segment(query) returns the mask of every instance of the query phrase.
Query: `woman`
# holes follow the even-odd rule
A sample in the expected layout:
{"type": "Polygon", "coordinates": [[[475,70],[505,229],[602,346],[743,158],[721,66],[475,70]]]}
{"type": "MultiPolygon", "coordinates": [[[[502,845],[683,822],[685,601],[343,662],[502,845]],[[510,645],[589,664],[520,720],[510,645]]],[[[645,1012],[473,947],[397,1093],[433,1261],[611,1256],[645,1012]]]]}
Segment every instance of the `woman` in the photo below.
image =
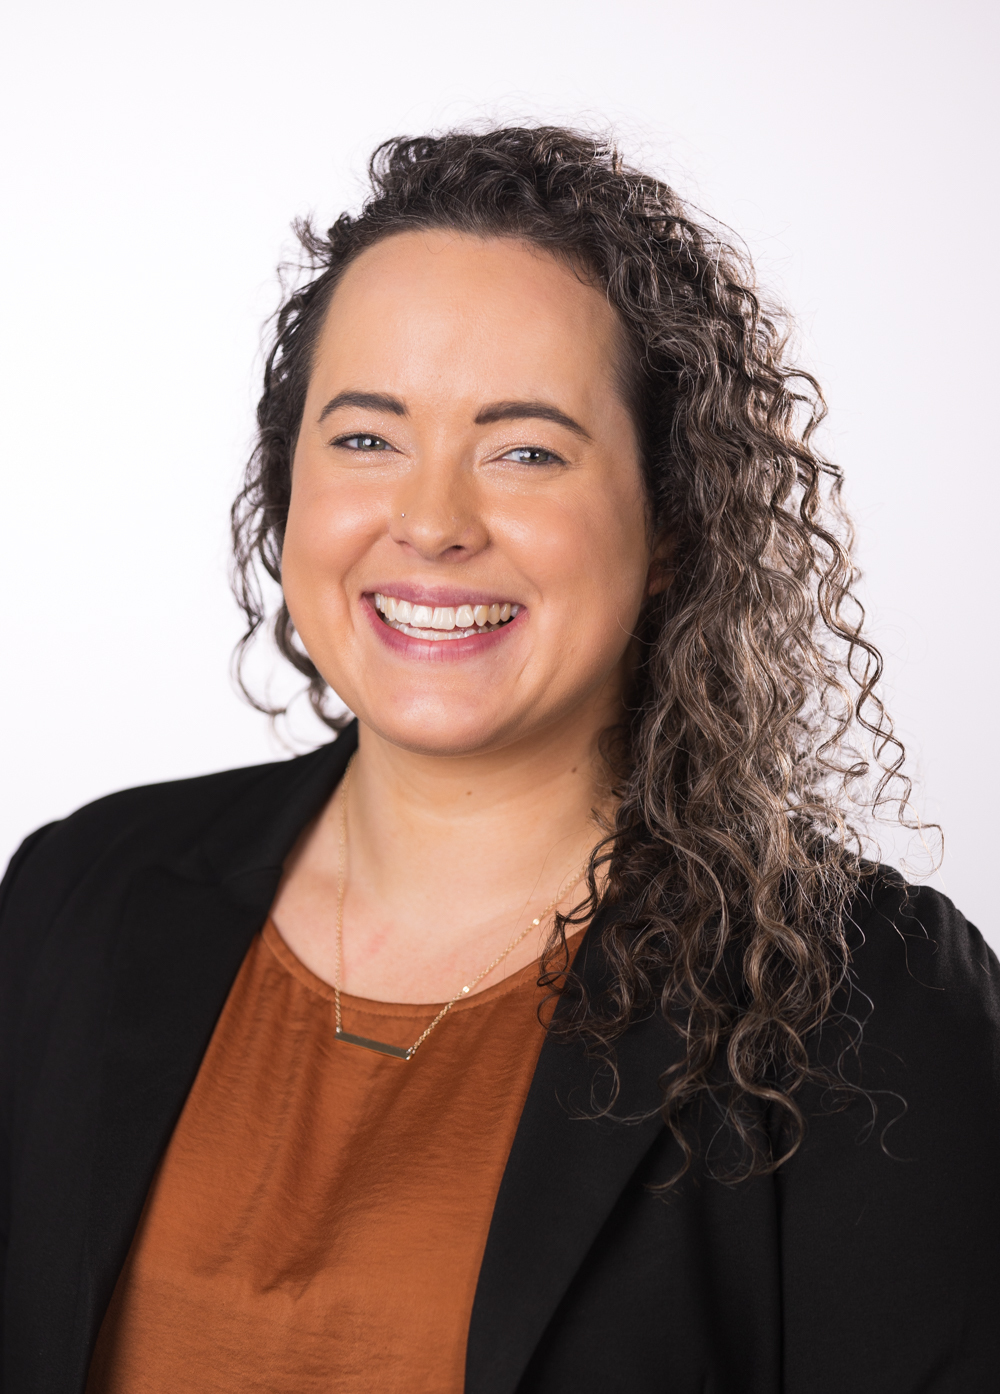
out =
{"type": "Polygon", "coordinates": [[[672,192],[583,135],[542,127],[391,142],[375,154],[370,201],[323,236],[301,229],[314,276],[281,307],[258,414],[259,440],[234,516],[240,592],[251,638],[264,620],[253,568],[258,561],[283,588],[275,635],[339,737],[305,758],[114,795],[32,835],[14,858],[3,889],[4,1391],[129,1391],[711,1391],[722,1394],[988,1390],[998,1378],[1000,1038],[997,962],[950,902],[862,859],[848,818],[874,779],[874,804],[905,795],[892,731],[873,691],[880,661],[859,630],[836,472],[810,444],[821,400],[785,360],[780,321],[763,311],[746,265],[693,219],[672,192]],[[330,690],[357,716],[348,726],[326,715],[330,690]],[[874,764],[854,753],[858,735],[872,737],[874,764]]]}

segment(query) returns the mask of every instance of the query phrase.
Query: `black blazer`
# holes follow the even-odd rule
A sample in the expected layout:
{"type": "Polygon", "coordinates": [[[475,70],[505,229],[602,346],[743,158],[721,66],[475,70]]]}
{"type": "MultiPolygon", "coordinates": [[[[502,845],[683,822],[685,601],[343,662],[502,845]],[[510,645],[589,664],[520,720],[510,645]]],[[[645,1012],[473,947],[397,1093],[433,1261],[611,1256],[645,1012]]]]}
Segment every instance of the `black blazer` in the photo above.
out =
{"type": "MultiPolygon", "coordinates": [[[[595,1067],[578,1045],[545,1042],[496,1202],[468,1335],[468,1394],[931,1394],[1000,1390],[1000,969],[979,935],[941,895],[886,874],[853,910],[855,1013],[868,1015],[861,1067],[880,1108],[876,1122],[864,1102],[831,1114],[814,1098],[807,1143],[777,1175],[729,1186],[709,1179],[699,1165],[664,1199],[648,1188],[677,1164],[676,1146],[656,1118],[635,1122],[584,1118],[595,1067]]],[[[242,959],[268,911],[286,855],[300,830],[328,798],[357,740],[353,729],[333,745],[300,759],[112,795],[29,837],[12,862],[0,899],[0,1216],[4,1251],[3,1394],[80,1394],[93,1344],[153,1176],[242,959]]],[[[656,1078],[677,1047],[658,1019],[636,1022],[618,1043],[623,1119],[656,1108],[656,1078]]],[[[605,971],[595,924],[577,962],[593,986],[605,971]]]]}

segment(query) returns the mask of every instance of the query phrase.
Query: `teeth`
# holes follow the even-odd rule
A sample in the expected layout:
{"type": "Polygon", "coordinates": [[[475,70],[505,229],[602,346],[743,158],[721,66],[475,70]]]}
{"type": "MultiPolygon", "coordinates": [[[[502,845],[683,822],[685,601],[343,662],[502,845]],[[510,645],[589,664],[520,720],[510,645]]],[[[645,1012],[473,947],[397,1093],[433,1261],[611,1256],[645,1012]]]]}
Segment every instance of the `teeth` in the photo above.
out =
{"type": "Polygon", "coordinates": [[[440,639],[459,638],[505,623],[517,615],[521,607],[510,602],[472,605],[464,604],[457,607],[433,607],[413,603],[375,592],[374,599],[375,607],[390,623],[417,637],[440,639]]]}
{"type": "Polygon", "coordinates": [[[436,607],[433,612],[430,627],[437,630],[450,630],[455,628],[455,610],[450,607],[436,607]]]}

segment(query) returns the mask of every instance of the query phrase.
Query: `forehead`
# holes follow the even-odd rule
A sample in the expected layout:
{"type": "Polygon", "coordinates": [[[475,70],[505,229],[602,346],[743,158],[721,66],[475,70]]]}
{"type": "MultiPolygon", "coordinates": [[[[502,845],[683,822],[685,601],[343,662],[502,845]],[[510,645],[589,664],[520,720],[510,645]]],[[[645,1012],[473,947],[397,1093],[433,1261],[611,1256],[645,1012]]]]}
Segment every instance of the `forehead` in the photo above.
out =
{"type": "Polygon", "coordinates": [[[578,395],[615,385],[621,334],[618,318],[603,292],[591,285],[569,263],[514,238],[485,238],[448,230],[429,229],[391,235],[360,254],[346,270],[331,299],[317,346],[314,369],[318,376],[353,374],[395,376],[397,388],[447,371],[451,393],[461,390],[463,377],[472,391],[487,378],[502,380],[503,394],[528,391],[578,395]]]}

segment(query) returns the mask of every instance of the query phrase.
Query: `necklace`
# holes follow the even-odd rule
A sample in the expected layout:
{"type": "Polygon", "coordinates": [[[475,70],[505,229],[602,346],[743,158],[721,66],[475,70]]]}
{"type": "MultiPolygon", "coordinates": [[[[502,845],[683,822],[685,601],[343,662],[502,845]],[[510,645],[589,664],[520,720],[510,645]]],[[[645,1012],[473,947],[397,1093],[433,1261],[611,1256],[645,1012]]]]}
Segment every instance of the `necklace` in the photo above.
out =
{"type": "Polygon", "coordinates": [[[563,897],[578,884],[584,873],[583,866],[574,866],[568,875],[573,879],[564,879],[556,895],[541,912],[492,962],[458,991],[440,1010],[432,1021],[410,1047],[400,1047],[350,1033],[343,1030],[340,980],[342,967],[343,914],[347,836],[347,796],[348,781],[354,756],[344,772],[341,788],[341,808],[338,865],[338,878],[334,985],[335,1005],[335,1038],[341,1041],[402,1060],[410,1060],[431,1033],[458,1002],[466,996],[516,948],[533,929],[538,928],[563,897]]]}

